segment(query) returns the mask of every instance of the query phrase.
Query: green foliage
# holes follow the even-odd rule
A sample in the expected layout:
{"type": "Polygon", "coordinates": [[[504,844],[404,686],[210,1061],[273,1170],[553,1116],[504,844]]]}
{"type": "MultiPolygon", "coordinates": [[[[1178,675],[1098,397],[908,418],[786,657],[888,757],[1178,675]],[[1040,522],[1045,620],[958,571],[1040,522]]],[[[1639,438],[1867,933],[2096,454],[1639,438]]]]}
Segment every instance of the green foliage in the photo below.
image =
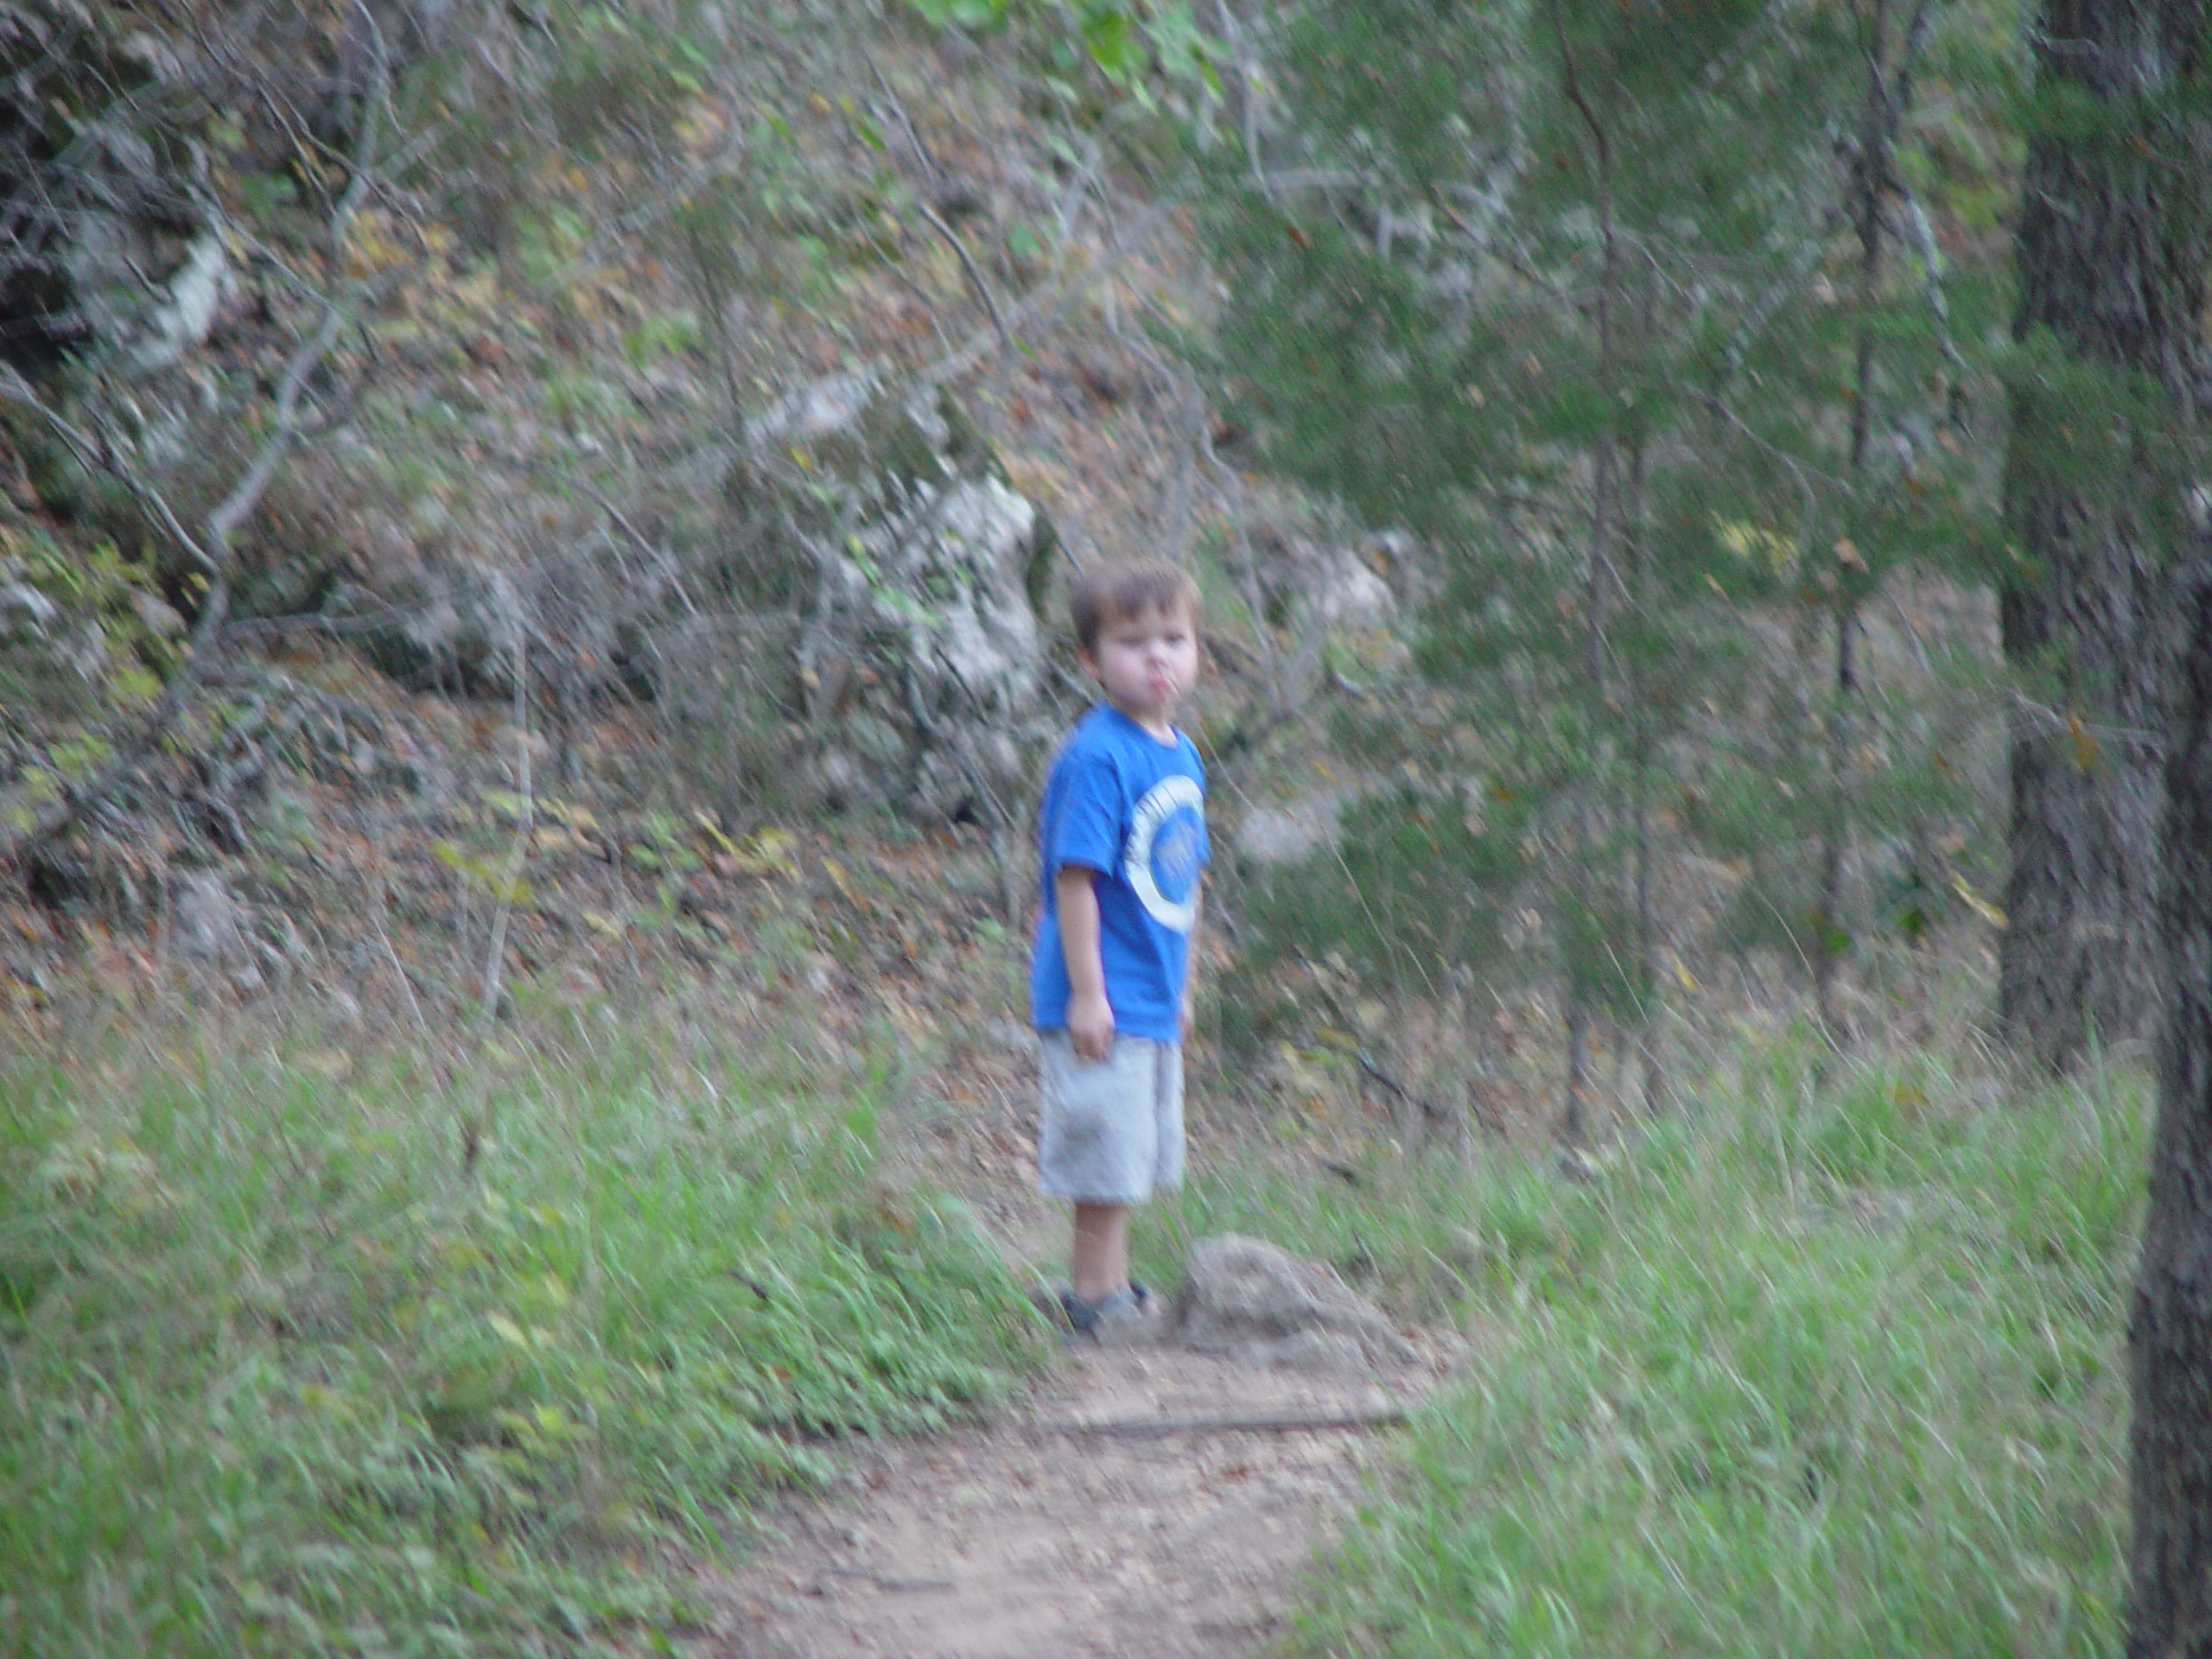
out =
{"type": "Polygon", "coordinates": [[[1744,1055],[1736,1077],[1714,1079],[1701,1120],[1663,1128],[1592,1188],[1558,1185],[1507,1163],[1433,1198],[1468,1235],[1454,1263],[1477,1342],[1467,1377],[1416,1425],[1404,1471],[1361,1518],[1301,1618],[1298,1653],[1881,1656],[1900,1651],[2065,1656],[2116,1652],[2124,1560],[2124,1313],[2145,1147],[2143,1102],[2130,1086],[1996,1103],[1931,1065],[1866,1066],[1818,1095],[1802,1083],[1808,1051],[1787,1044],[1744,1055]]]}
{"type": "Polygon", "coordinates": [[[151,563],[131,560],[106,541],[83,547],[67,546],[41,531],[0,525],[0,585],[21,584],[50,601],[54,613],[0,645],[0,703],[13,715],[18,740],[10,812],[17,820],[96,771],[112,753],[101,728],[151,701],[181,657],[181,621],[162,601],[151,563]]]}
{"type": "Polygon", "coordinates": [[[619,135],[634,143],[640,136],[668,142],[687,101],[701,95],[714,66],[711,56],[696,41],[624,8],[601,3],[561,8],[563,16],[552,26],[567,38],[545,90],[556,134],[565,145],[589,155],[619,135]]]}
{"type": "Polygon", "coordinates": [[[709,38],[679,23],[668,9],[607,4],[601,0],[555,0],[532,10],[528,27],[514,30],[496,65],[474,41],[461,41],[414,70],[397,91],[394,117],[400,130],[423,135],[415,146],[419,184],[441,196],[459,195],[462,210],[449,216],[480,251],[511,257],[525,236],[532,241],[530,281],[543,283],[549,248],[558,270],[589,235],[575,201],[562,201],[561,180],[578,167],[650,169],[658,175],[683,163],[688,121],[711,92],[719,67],[709,38]]]}
{"type": "Polygon", "coordinates": [[[10,1101],[0,1146],[0,1647],[46,1656],[600,1652],[607,1636],[660,1644],[690,1616],[662,1540],[713,1541],[718,1517],[773,1486],[818,1478],[830,1466],[822,1438],[936,1427],[971,1409],[1029,1354],[1028,1315],[1000,1262],[956,1204],[869,1185],[879,1077],[804,1081],[700,1061],[677,1086],[662,1065],[602,1035],[450,1094],[408,1064],[333,1084],[334,1055],[303,1053],[286,1066],[201,1061],[94,1096],[20,1063],[0,1083],[10,1101]]]}
{"type": "Polygon", "coordinates": [[[1336,953],[1365,982],[1413,995],[1446,981],[1459,965],[1494,957],[1506,902],[1526,878],[1525,820],[1509,791],[1503,800],[1404,789],[1394,794],[1365,796],[1348,804],[1341,817],[1341,850],[1325,851],[1296,866],[1268,873],[1255,886],[1246,907],[1255,936],[1247,948],[1249,959],[1260,964],[1289,953],[1317,959],[1336,953]]]}
{"type": "MultiPolygon", "coordinates": [[[[1866,900],[1823,890],[1830,848],[1867,834],[1924,849],[1965,842],[1974,777],[1937,762],[1959,753],[1964,686],[1916,666],[1910,715],[1866,708],[1864,610],[1912,579],[1978,575],[1992,550],[1992,338],[2005,296],[1986,269],[1949,264],[1963,200],[1982,199],[2017,150],[1989,130],[2017,53],[2004,7],[1936,6],[1913,41],[1913,74],[1946,77],[1941,108],[1903,107],[1883,153],[1923,191],[1882,219],[1883,257],[1871,277],[1859,264],[1852,146],[1865,141],[1869,57],[1903,96],[1927,85],[1900,69],[1904,22],[1873,6],[1825,0],[1774,28],[1770,8],[1745,3],[1678,11],[1598,2],[1528,10],[1414,0],[1325,0],[1286,10],[1271,33],[1267,98],[1242,142],[1214,144],[1204,229],[1226,281],[1215,372],[1272,470],[1341,501],[1361,522],[1416,531],[1445,556],[1406,705],[1442,694],[1484,741],[1443,786],[1505,787],[1540,850],[1521,879],[1547,919],[1570,996],[1631,1019],[1648,1012],[1653,979],[1639,873],[1676,851],[1758,855],[1745,913],[1783,923],[1731,929],[1732,944],[1783,943],[1792,960],[1843,954],[1872,918],[1866,900]],[[1835,665],[1843,636],[1860,658],[1847,681],[1835,665]]],[[[1406,849],[1421,867],[1370,879],[1429,887],[1456,860],[1466,881],[1510,879],[1452,849],[1406,849]]],[[[1378,758],[1432,760],[1424,727],[1396,741],[1376,721],[1378,758]]]]}
{"type": "Polygon", "coordinates": [[[41,531],[0,525],[0,571],[47,595],[62,613],[50,631],[94,630],[106,671],[105,690],[107,696],[128,704],[149,697],[181,656],[181,641],[150,620],[162,613],[148,601],[162,601],[156,570],[151,558],[132,559],[105,541],[84,547],[67,546],[41,531]]]}
{"type": "Polygon", "coordinates": [[[1154,79],[1170,86],[1203,83],[1217,93],[1221,90],[1214,62],[1220,48],[1197,26],[1189,0],[906,0],[909,10],[934,28],[978,30],[995,29],[1017,20],[1046,35],[1050,60],[1065,73],[1086,61],[1122,94],[1149,105],[1154,79]]]}

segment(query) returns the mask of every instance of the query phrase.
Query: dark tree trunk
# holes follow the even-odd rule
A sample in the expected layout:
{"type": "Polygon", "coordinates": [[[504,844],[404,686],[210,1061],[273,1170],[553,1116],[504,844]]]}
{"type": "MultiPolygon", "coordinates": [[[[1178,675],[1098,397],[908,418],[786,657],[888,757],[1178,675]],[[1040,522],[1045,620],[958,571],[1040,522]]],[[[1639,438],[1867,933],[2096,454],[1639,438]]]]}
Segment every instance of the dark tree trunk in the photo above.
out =
{"type": "Polygon", "coordinates": [[[2131,1438],[2132,1580],[2126,1649],[2132,1659],[2197,1659],[2212,1653],[2212,557],[2200,556],[2179,587],[2185,646],[2176,683],[2166,778],[2168,794],[2163,911],[2165,962],[2171,982],[2160,1053],[2160,1108],[2152,1157],[2149,1201],[2129,1331],[2133,1412],[2131,1438]]]}
{"type": "MultiPolygon", "coordinates": [[[[1577,805],[1573,868],[1567,876],[1567,898],[1574,913],[1573,925],[1563,930],[1566,1075],[1559,1139],[1571,1149],[1588,1144],[1587,1098],[1591,1070],[1592,950],[1601,803],[1591,798],[1594,784],[1587,784],[1577,805]]],[[[1618,433],[1610,418],[1599,430],[1593,443],[1589,551],[1586,568],[1583,624],[1586,696],[1600,709],[1607,698],[1607,629],[1610,602],[1618,582],[1616,565],[1618,433]]],[[[1581,89],[1575,58],[1562,39],[1563,92],[1580,114],[1588,135],[1602,257],[1599,285],[1594,299],[1597,344],[1596,382],[1610,397],[1616,387],[1617,357],[1614,306],[1620,277],[1619,240],[1614,216],[1611,132],[1581,89]]]]}
{"type": "Polygon", "coordinates": [[[2092,1041],[2145,1036],[2157,1008],[2156,849],[2160,800],[2158,749],[2175,635],[2169,567],[2177,493],[2164,469],[2164,434],[2193,404],[2200,359],[2205,262],[2202,125],[2177,96],[2202,73],[2204,0],[2045,0],[2037,39],[2039,89],[2084,94],[2104,116],[2092,131],[2072,112],[2031,137],[2016,250],[2021,289],[2015,338],[2048,328],[2069,359],[2105,373],[2106,391],[2085,401],[2083,383],[2029,374],[2016,386],[2004,488],[2006,528],[2022,561],[2000,596],[2004,648],[2026,686],[2011,729],[2012,871],[1999,970],[1999,1018],[2023,1051],[2052,1071],[2072,1065],[2092,1041]]]}

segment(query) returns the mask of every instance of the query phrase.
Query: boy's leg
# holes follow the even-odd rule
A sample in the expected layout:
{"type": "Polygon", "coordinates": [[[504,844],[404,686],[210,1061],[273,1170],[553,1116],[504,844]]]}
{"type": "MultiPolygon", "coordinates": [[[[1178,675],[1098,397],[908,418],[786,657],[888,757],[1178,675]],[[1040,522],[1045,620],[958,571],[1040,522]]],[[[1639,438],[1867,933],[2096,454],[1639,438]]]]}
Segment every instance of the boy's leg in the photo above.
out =
{"type": "Polygon", "coordinates": [[[1047,1033],[1041,1047],[1042,1116],[1039,1147],[1040,1186],[1071,1204],[1071,1290],[1077,1301],[1096,1306],[1126,1286],[1130,1205],[1149,1192],[1155,1152],[1154,1052],[1158,1045],[1132,1039],[1118,1039],[1107,1061],[1093,1062],[1078,1057],[1064,1034],[1047,1033]]]}
{"type": "MultiPolygon", "coordinates": [[[[1135,1109],[1128,1116],[1126,1139],[1135,1172],[1131,1179],[1147,1192],[1180,1184],[1184,1167],[1183,1080],[1179,1046],[1138,1039],[1125,1043],[1137,1086],[1130,1092],[1135,1109]]],[[[1132,1205],[1077,1200],[1074,1203],[1071,1274],[1071,1289],[1077,1299],[1091,1305],[1128,1287],[1128,1244],[1132,1205]]]]}
{"type": "Polygon", "coordinates": [[[1128,1205],[1075,1201],[1072,1205],[1072,1236],[1071,1256],[1071,1287],[1076,1299],[1096,1306],[1127,1284],[1130,1210],[1128,1205]]]}

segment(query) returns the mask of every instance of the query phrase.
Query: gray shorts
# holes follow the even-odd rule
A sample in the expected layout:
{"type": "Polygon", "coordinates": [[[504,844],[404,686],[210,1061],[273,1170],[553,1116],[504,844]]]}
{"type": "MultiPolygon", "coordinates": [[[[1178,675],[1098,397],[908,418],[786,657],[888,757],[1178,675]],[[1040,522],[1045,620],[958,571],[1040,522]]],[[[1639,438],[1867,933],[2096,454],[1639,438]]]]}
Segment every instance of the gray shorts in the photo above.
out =
{"type": "Polygon", "coordinates": [[[1077,1057],[1065,1031],[1040,1035],[1042,1114],[1038,1156],[1040,1191],[1053,1197],[1090,1203],[1132,1204],[1146,1201],[1154,1190],[1179,1185],[1184,1167],[1183,1082],[1179,1045],[1138,1037],[1116,1037],[1108,1059],[1095,1063],[1077,1057]]]}

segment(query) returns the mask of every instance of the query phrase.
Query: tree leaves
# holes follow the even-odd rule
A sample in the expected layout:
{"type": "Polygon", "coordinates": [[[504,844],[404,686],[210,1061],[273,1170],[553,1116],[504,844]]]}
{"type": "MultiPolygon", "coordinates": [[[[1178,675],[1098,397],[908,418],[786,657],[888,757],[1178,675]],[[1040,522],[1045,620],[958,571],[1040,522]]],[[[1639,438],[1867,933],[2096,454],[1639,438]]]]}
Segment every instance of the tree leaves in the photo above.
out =
{"type": "Polygon", "coordinates": [[[1065,48],[1080,45],[1081,54],[1121,94],[1148,106],[1154,99],[1149,83],[1154,77],[1170,85],[1202,84],[1217,96],[1222,87],[1213,62],[1220,54],[1219,45],[1198,27],[1188,0],[1071,0],[1071,3],[1052,3],[1052,0],[906,0],[909,9],[933,27],[982,32],[1022,21],[1058,37],[1065,48]]]}

